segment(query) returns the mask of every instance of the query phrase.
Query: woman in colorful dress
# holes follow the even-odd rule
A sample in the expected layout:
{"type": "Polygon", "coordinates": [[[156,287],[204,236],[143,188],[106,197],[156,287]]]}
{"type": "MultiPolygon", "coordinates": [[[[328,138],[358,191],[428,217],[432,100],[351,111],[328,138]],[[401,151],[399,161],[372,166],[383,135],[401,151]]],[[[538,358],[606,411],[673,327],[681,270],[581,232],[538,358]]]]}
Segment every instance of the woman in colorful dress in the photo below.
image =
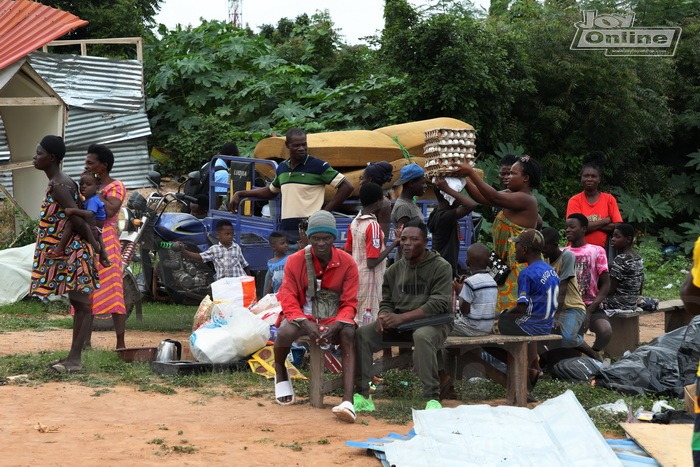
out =
{"type": "Polygon", "coordinates": [[[49,181],[45,198],[41,207],[39,229],[34,257],[30,288],[30,295],[44,299],[53,296],[67,295],[74,310],[71,346],[67,358],[49,364],[49,371],[56,373],[72,373],[82,370],[81,357],[83,346],[91,328],[91,295],[99,286],[99,280],[94,258],[99,246],[87,223],[77,215],[71,217],[74,235],[65,250],[65,255],[59,258],[48,257],[60,240],[69,217],[65,213],[66,208],[79,208],[78,185],[59,168],[65,154],[65,145],[59,136],[48,135],[42,139],[33,158],[33,164],[36,169],[44,171],[49,181]]]}
{"type": "Polygon", "coordinates": [[[499,191],[489,185],[481,178],[470,164],[465,163],[457,170],[456,175],[467,177],[469,182],[466,187],[469,194],[477,203],[503,208],[497,214],[492,226],[492,234],[495,253],[510,267],[511,271],[503,284],[499,286],[497,310],[512,309],[516,305],[517,297],[517,281],[519,273],[528,265],[517,262],[515,255],[515,243],[507,241],[509,238],[516,237],[527,228],[537,228],[539,217],[537,200],[530,191],[540,185],[541,173],[540,166],[535,160],[528,156],[524,156],[512,165],[505,190],[499,191]]]}
{"type": "MultiPolygon", "coordinates": [[[[114,154],[105,145],[93,144],[88,147],[84,170],[95,173],[100,177],[101,185],[99,192],[100,199],[105,203],[106,218],[103,227],[102,236],[111,265],[107,267],[98,264],[99,277],[101,286],[93,295],[92,315],[111,315],[116,333],[116,348],[125,348],[125,325],[127,317],[123,289],[123,274],[119,236],[116,226],[119,212],[126,195],[126,190],[123,183],[112,178],[109,174],[114,164],[114,154]]],[[[88,338],[86,345],[90,342],[88,338]]]]}

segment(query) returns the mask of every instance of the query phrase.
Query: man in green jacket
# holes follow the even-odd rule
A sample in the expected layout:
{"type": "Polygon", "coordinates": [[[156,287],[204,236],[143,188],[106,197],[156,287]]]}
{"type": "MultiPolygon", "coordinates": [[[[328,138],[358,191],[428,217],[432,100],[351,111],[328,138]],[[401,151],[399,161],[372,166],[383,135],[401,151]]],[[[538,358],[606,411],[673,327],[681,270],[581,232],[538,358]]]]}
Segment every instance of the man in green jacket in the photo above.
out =
{"type": "Polygon", "coordinates": [[[451,313],[452,295],[452,267],[438,253],[427,249],[427,226],[421,221],[410,221],[405,224],[400,236],[400,245],[403,257],[387,269],[382,287],[382,297],[377,320],[373,323],[362,326],[356,331],[356,410],[373,410],[373,404],[367,399],[374,353],[386,347],[385,342],[412,341],[414,345],[413,360],[423,387],[423,396],[427,402],[426,409],[442,407],[439,402],[440,386],[438,374],[438,364],[439,352],[452,328],[452,320],[447,319],[443,324],[421,326],[412,331],[397,332],[399,326],[422,318],[451,313]]]}

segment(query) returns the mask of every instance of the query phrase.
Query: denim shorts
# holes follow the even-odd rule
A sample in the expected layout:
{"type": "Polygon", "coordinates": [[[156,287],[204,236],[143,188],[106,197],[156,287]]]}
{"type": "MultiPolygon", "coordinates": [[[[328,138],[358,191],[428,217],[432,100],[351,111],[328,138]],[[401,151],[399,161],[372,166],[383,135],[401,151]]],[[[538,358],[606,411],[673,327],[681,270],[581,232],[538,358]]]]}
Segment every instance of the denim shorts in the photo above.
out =
{"type": "Polygon", "coordinates": [[[562,340],[554,347],[569,348],[575,348],[582,344],[583,340],[583,336],[579,334],[579,330],[582,325],[585,318],[585,311],[578,309],[564,309],[555,317],[557,328],[554,332],[562,335],[562,340]]]}

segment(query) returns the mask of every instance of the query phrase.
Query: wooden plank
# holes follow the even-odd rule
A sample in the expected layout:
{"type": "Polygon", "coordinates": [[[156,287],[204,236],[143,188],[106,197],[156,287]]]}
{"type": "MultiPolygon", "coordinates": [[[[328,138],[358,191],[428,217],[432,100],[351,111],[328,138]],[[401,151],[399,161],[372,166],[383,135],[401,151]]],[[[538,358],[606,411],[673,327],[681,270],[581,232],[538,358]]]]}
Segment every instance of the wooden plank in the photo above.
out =
{"type": "Polygon", "coordinates": [[[143,38],[139,37],[128,37],[124,38],[89,39],[75,40],[59,40],[53,41],[46,45],[41,49],[45,52],[48,52],[48,48],[49,46],[53,47],[75,45],[80,45],[81,49],[81,55],[87,55],[87,45],[100,44],[126,44],[124,45],[133,44],[136,48],[136,59],[141,62],[143,62],[143,38]]]}
{"type": "Polygon", "coordinates": [[[0,107],[29,106],[59,106],[63,104],[61,100],[55,97],[14,97],[10,98],[0,98],[0,107]]]}
{"type": "Polygon", "coordinates": [[[8,164],[4,165],[0,165],[0,171],[8,171],[17,169],[28,168],[33,167],[33,161],[29,160],[31,161],[27,161],[21,162],[8,164]]]}
{"type": "Polygon", "coordinates": [[[626,433],[663,467],[679,467],[692,466],[691,441],[693,430],[693,424],[675,424],[667,425],[647,423],[620,423],[626,433]]]}
{"type": "Polygon", "coordinates": [[[53,41],[48,44],[48,46],[56,46],[71,45],[88,44],[86,45],[95,44],[135,44],[142,43],[143,39],[140,37],[127,37],[123,38],[114,38],[92,39],[59,40],[53,41]]]}
{"type": "Polygon", "coordinates": [[[678,299],[674,299],[672,300],[660,301],[658,305],[657,311],[667,311],[684,308],[682,300],[678,299]]]}
{"type": "Polygon", "coordinates": [[[515,336],[507,335],[492,334],[488,335],[475,337],[463,337],[451,336],[446,339],[445,347],[468,345],[505,344],[503,343],[538,341],[549,341],[560,340],[562,339],[561,335],[554,334],[534,336],[515,336]]]}

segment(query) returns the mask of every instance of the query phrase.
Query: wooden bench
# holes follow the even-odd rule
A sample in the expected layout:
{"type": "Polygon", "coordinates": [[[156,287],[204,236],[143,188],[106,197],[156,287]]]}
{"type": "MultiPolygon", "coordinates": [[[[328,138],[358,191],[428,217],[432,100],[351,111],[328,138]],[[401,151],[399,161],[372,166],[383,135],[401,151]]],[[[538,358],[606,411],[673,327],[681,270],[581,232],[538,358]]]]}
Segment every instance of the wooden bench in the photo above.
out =
{"type": "MultiPolygon", "coordinates": [[[[474,337],[448,337],[444,347],[455,360],[456,376],[461,378],[461,369],[467,364],[480,359],[480,347],[497,347],[502,348],[508,353],[507,362],[508,372],[505,377],[487,363],[480,360],[486,369],[486,375],[505,386],[507,391],[507,404],[526,407],[528,392],[527,388],[528,376],[527,372],[529,364],[527,357],[527,344],[531,341],[546,341],[561,340],[561,335],[527,336],[512,336],[491,334],[486,336],[474,337]]],[[[342,377],[326,381],[324,377],[324,352],[316,344],[310,344],[310,367],[309,386],[310,402],[313,407],[323,408],[323,399],[325,394],[342,387],[342,377]]],[[[384,358],[374,361],[371,374],[377,375],[389,369],[411,366],[412,362],[412,352],[407,352],[388,358],[384,358]]],[[[388,342],[386,347],[412,348],[412,342],[388,342]]]]}
{"type": "Polygon", "coordinates": [[[658,307],[657,312],[664,312],[665,318],[665,326],[664,328],[665,332],[669,332],[678,328],[689,324],[693,317],[685,308],[683,302],[679,299],[672,300],[660,301],[658,307]]]}
{"type": "Polygon", "coordinates": [[[659,312],[664,312],[665,322],[664,331],[669,332],[683,326],[687,325],[693,317],[686,310],[681,300],[677,300],[660,301],[657,310],[651,311],[645,311],[616,314],[609,318],[612,330],[612,338],[609,344],[606,346],[605,351],[609,356],[618,357],[624,355],[625,351],[633,351],[637,349],[640,343],[639,318],[641,315],[659,312]]]}
{"type": "Polygon", "coordinates": [[[506,387],[506,404],[523,407],[527,406],[528,386],[528,374],[529,362],[527,352],[528,343],[534,341],[547,341],[562,340],[561,335],[521,336],[514,336],[493,334],[479,337],[448,337],[444,347],[455,360],[455,372],[452,376],[453,380],[461,379],[463,367],[469,363],[479,363],[484,365],[486,376],[506,387]],[[481,347],[494,347],[503,348],[507,353],[507,373],[504,380],[502,374],[486,362],[481,359],[481,347]]]}

